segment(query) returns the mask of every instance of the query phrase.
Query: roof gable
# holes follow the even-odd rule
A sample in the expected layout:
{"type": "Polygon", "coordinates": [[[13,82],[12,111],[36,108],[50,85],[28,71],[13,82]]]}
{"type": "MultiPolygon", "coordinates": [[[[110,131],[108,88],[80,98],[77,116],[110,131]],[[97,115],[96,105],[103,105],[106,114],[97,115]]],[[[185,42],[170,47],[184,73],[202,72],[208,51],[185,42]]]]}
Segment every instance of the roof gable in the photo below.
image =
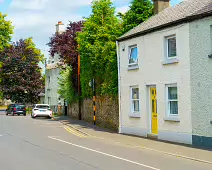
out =
{"type": "Polygon", "coordinates": [[[160,28],[160,29],[164,27],[171,26],[175,24],[179,24],[185,22],[191,21],[197,19],[201,17],[212,16],[212,0],[184,0],[184,1],[176,5],[177,6],[167,8],[162,11],[156,15],[151,17],[151,18],[144,22],[139,25],[123,35],[117,40],[123,40],[135,37],[139,35],[144,34],[155,31],[160,28]]]}

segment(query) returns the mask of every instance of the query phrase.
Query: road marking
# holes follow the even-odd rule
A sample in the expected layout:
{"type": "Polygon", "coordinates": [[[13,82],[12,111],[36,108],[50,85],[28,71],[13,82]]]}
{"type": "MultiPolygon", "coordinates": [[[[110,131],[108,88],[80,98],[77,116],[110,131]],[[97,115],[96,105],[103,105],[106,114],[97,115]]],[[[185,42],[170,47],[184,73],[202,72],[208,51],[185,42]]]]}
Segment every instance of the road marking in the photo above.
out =
{"type": "Polygon", "coordinates": [[[48,138],[58,141],[74,146],[80,148],[94,152],[100,154],[110,157],[114,158],[127,162],[138,165],[144,167],[154,170],[162,170],[151,166],[150,166],[140,163],[133,161],[123,158],[109,154],[99,151],[92,149],[82,146],[68,142],[51,136],[48,136],[48,138]]]}
{"type": "Polygon", "coordinates": [[[4,136],[0,134],[0,137],[4,136]]]}
{"type": "Polygon", "coordinates": [[[75,131],[68,127],[64,126],[64,129],[70,133],[77,136],[82,138],[85,137],[87,136],[81,134],[76,131],[75,131]]]}
{"type": "Polygon", "coordinates": [[[39,125],[36,127],[41,128],[63,128],[63,126],[53,126],[43,125],[39,125]]]}

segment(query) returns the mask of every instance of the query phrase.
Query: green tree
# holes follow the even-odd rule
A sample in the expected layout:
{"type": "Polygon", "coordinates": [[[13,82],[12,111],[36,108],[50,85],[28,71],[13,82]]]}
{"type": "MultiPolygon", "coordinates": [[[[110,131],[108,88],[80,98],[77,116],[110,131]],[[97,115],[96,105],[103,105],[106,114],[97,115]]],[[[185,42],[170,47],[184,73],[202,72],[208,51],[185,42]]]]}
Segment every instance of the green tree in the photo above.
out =
{"type": "Polygon", "coordinates": [[[94,0],[92,3],[92,13],[90,17],[86,18],[83,27],[83,31],[79,33],[77,39],[79,46],[79,50],[81,58],[81,76],[82,96],[89,96],[90,92],[89,82],[94,78],[96,79],[97,94],[101,95],[104,94],[113,95],[117,95],[117,78],[118,80],[117,71],[116,43],[116,39],[120,36],[122,31],[121,28],[121,24],[118,19],[115,15],[115,9],[112,5],[112,2],[109,0],[97,0],[99,1],[94,0]]]}
{"type": "Polygon", "coordinates": [[[6,18],[7,15],[3,15],[0,11],[0,51],[1,51],[6,47],[8,46],[10,41],[11,41],[11,39],[13,32],[13,27],[11,21],[7,21],[6,18]]]}
{"type": "Polygon", "coordinates": [[[133,0],[130,5],[130,9],[124,14],[119,13],[118,16],[122,18],[123,22],[123,33],[125,33],[132,29],[133,28],[137,26],[148,19],[150,17],[153,15],[153,5],[151,1],[152,0],[133,0]]]}
{"type": "Polygon", "coordinates": [[[58,94],[59,94],[70,104],[76,101],[77,96],[73,87],[73,85],[71,79],[72,75],[72,71],[71,66],[67,66],[65,69],[61,69],[60,75],[61,75],[58,79],[59,88],[58,90],[58,94]]]}

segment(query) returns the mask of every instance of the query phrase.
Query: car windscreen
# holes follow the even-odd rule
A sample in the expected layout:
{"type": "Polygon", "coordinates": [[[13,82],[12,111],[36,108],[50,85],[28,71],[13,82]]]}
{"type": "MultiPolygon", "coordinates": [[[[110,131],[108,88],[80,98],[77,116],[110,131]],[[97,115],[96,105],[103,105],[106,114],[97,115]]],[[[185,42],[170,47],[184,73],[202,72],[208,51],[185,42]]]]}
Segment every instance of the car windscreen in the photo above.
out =
{"type": "Polygon", "coordinates": [[[23,105],[17,105],[16,108],[19,109],[23,109],[27,106],[23,105]]]}
{"type": "Polygon", "coordinates": [[[49,109],[49,106],[45,105],[37,105],[36,108],[45,109],[49,109]]]}

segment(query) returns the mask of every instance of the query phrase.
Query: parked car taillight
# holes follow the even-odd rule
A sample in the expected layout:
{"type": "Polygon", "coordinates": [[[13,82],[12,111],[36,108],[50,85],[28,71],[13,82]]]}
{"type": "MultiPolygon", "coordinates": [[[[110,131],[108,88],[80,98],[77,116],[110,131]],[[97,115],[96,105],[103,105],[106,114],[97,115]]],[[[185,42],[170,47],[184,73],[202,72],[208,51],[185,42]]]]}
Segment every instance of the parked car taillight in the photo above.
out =
{"type": "Polygon", "coordinates": [[[26,111],[26,108],[24,108],[24,111],[26,111]]]}

